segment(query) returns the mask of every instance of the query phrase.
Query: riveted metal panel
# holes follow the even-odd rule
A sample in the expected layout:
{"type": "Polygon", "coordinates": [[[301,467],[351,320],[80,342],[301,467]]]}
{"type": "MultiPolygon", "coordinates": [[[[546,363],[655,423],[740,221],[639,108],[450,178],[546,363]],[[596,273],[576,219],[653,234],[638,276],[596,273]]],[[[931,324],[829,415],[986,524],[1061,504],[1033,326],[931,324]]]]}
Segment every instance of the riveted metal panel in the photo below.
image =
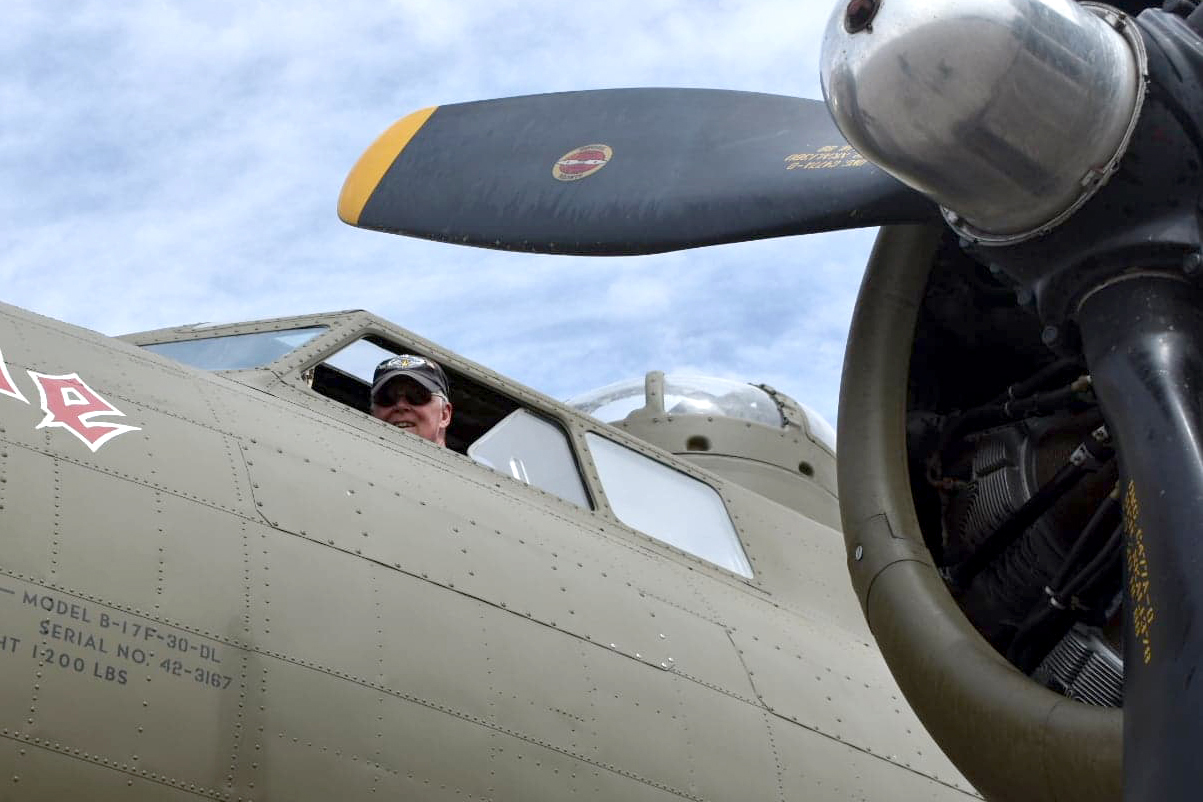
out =
{"type": "MultiPolygon", "coordinates": [[[[37,458],[28,461],[31,465],[52,464],[50,474],[42,478],[54,502],[43,526],[27,530],[22,527],[17,543],[39,540],[40,563],[22,561],[20,549],[6,550],[4,563],[66,591],[142,612],[229,631],[228,621],[239,622],[243,609],[242,518],[135,482],[118,479],[66,461],[37,458]],[[120,550],[116,549],[110,534],[116,532],[122,535],[120,550]]],[[[22,515],[28,506],[24,497],[10,507],[14,515],[22,515]]],[[[37,516],[37,508],[29,508],[31,516],[37,516]]]]}
{"type": "Polygon", "coordinates": [[[853,638],[830,627],[819,627],[800,617],[790,627],[777,630],[753,628],[739,630],[731,634],[747,665],[760,699],[776,714],[829,737],[839,740],[903,767],[951,784],[964,783],[959,773],[927,735],[921,723],[905,703],[881,656],[869,642],[853,638]]]}
{"type": "Polygon", "coordinates": [[[248,566],[250,546],[256,534],[268,530],[265,526],[238,516],[168,494],[160,493],[156,495],[156,533],[160,538],[154,604],[146,608],[149,612],[163,614],[168,620],[202,633],[235,643],[246,639],[247,596],[254,591],[249,587],[248,566]]]}
{"type": "MultiPolygon", "coordinates": [[[[59,489],[57,482],[58,464],[54,459],[10,441],[6,426],[0,432],[0,524],[4,531],[4,547],[0,555],[0,568],[6,573],[45,578],[52,565],[53,536],[59,489]],[[12,469],[12,464],[19,464],[19,470],[12,469]]],[[[0,402],[0,420],[4,420],[5,405],[0,402]]],[[[0,611],[4,599],[0,594],[0,611]]]]}
{"type": "MultiPolygon", "coordinates": [[[[29,681],[23,688],[29,713],[15,717],[5,696],[3,722],[27,735],[62,745],[63,750],[91,752],[97,760],[134,765],[166,781],[200,785],[213,782],[207,768],[229,757],[236,741],[240,682],[229,670],[238,663],[230,637],[241,632],[244,625],[242,519],[131,479],[27,450],[23,463],[37,479],[9,510],[27,519],[14,533],[13,541],[40,539],[45,545],[40,570],[25,573],[39,584],[7,577],[0,584],[15,593],[0,595],[0,628],[20,638],[29,681]],[[42,482],[53,503],[41,504],[36,482],[42,482]],[[183,726],[193,745],[181,747],[183,726]],[[81,717],[80,698],[89,700],[81,717]]],[[[20,553],[6,545],[5,562],[20,553]]]]}
{"type": "MultiPolygon", "coordinates": [[[[0,594],[0,611],[4,612],[3,635],[0,635],[0,665],[5,681],[0,692],[0,728],[8,734],[22,731],[28,725],[32,707],[36,704],[38,664],[33,650],[36,645],[36,630],[14,626],[10,619],[12,607],[20,603],[19,598],[15,600],[6,592],[0,594]]],[[[0,586],[6,591],[19,586],[6,577],[0,579],[0,586]]]]}
{"type": "Polygon", "coordinates": [[[614,800],[631,800],[635,802],[679,802],[683,797],[632,773],[582,763],[553,749],[519,740],[509,740],[498,745],[490,756],[489,764],[498,790],[490,799],[514,798],[558,800],[568,798],[580,798],[602,802],[614,800]]]}
{"type": "MultiPolygon", "coordinates": [[[[388,689],[483,724],[526,741],[546,745],[586,761],[630,772],[633,758],[643,765],[648,752],[662,749],[675,738],[674,728],[680,716],[672,689],[680,678],[611,650],[608,646],[568,638],[564,633],[518,613],[476,603],[466,597],[428,583],[417,583],[382,570],[378,576],[380,598],[386,601],[382,663],[388,689]],[[624,738],[610,738],[616,716],[623,720],[624,738]],[[443,629],[425,619],[429,609],[438,609],[443,629]]],[[[638,775],[645,780],[665,783],[671,764],[638,775]]]]}
{"type": "MultiPolygon", "coordinates": [[[[519,655],[518,665],[509,664],[505,657],[507,647],[521,651],[531,623],[514,620],[514,628],[501,625],[483,646],[489,655],[480,686],[488,696],[488,718],[465,717],[453,697],[449,700],[458,715],[443,715],[441,721],[428,722],[434,711],[447,709],[432,701],[418,707],[394,705],[386,721],[385,747],[405,765],[404,776],[412,781],[422,777],[432,786],[453,785],[467,792],[490,798],[515,794],[532,799],[537,792],[528,785],[506,785],[515,771],[524,770],[537,776],[544,765],[554,762],[564,770],[563,778],[594,767],[581,759],[581,753],[548,729],[552,705],[564,706],[563,685],[550,673],[554,667],[544,664],[541,676],[550,682],[548,697],[529,694],[531,675],[541,673],[540,663],[547,653],[519,655]],[[516,754],[526,754],[529,760],[517,759],[516,754]],[[510,673],[511,666],[523,674],[510,673]]],[[[462,667],[452,662],[444,667],[448,673],[458,673],[462,667]]],[[[514,618],[509,613],[495,613],[494,624],[503,616],[514,618]]]]}
{"type": "Polygon", "coordinates": [[[130,766],[187,783],[211,785],[209,768],[232,739],[238,698],[236,678],[221,676],[224,662],[232,651],[222,643],[107,605],[32,583],[16,583],[28,625],[28,639],[15,657],[34,666],[29,685],[28,709],[18,721],[6,721],[9,731],[58,745],[65,750],[86,752],[101,762],[130,766]],[[189,748],[181,751],[178,741],[186,724],[189,748]],[[89,698],[86,716],[72,700],[89,698]],[[95,737],[98,726],[106,732],[103,740],[95,737]]]}
{"type": "Polygon", "coordinates": [[[251,580],[250,615],[253,642],[261,650],[272,655],[281,655],[327,671],[373,680],[378,678],[378,657],[367,647],[379,626],[379,614],[370,579],[371,563],[310,540],[265,528],[249,544],[255,559],[251,580]]]}
{"type": "Polygon", "coordinates": [[[452,522],[444,513],[457,507],[454,491],[464,487],[463,471],[486,471],[463,458],[417,439],[394,451],[359,436],[345,444],[355,444],[355,454],[323,446],[321,430],[302,442],[297,439],[300,430],[266,431],[241,445],[251,479],[253,496],[260,515],[277,527],[300,534],[322,532],[339,547],[352,551],[365,547],[378,550],[392,543],[413,547],[415,537],[436,527],[440,534],[451,531],[452,522]],[[294,492],[297,487],[305,487],[306,493],[294,492]]]}
{"type": "Polygon", "coordinates": [[[737,695],[749,695],[751,690],[742,667],[731,648],[723,628],[697,600],[690,572],[674,561],[648,552],[623,548],[615,538],[593,529],[563,524],[554,531],[541,532],[536,516],[520,512],[513,525],[484,537],[473,537],[468,527],[457,534],[449,555],[449,580],[456,588],[493,602],[543,624],[660,669],[671,668],[687,672],[737,695]],[[515,578],[518,571],[527,580],[519,583],[515,578]],[[502,566],[513,566],[510,570],[496,570],[502,566]]]}
{"type": "Polygon", "coordinates": [[[812,520],[801,517],[741,487],[726,485],[723,497],[738,528],[754,572],[757,585],[771,593],[774,602],[804,615],[809,619],[827,622],[853,633],[863,633],[868,640],[868,632],[858,603],[846,580],[845,556],[840,533],[812,520]]]}
{"type": "MultiPolygon", "coordinates": [[[[678,762],[661,770],[673,774],[692,798],[708,800],[759,800],[778,799],[776,764],[764,709],[721,694],[695,683],[672,683],[668,676],[658,683],[665,690],[661,697],[674,699],[680,712],[675,733],[667,746],[673,750],[678,762]]],[[[617,717],[609,723],[618,724],[617,717]]]]}
{"type": "MultiPolygon", "coordinates": [[[[552,744],[576,757],[593,761],[606,760],[609,744],[599,741],[596,717],[598,713],[599,687],[625,682],[640,666],[601,653],[599,647],[588,644],[566,642],[561,634],[509,614],[512,624],[492,627],[487,639],[487,686],[490,692],[488,717],[491,723],[541,744],[552,744]],[[600,671],[600,666],[607,666],[612,673],[600,671]]],[[[644,733],[633,731],[631,736],[642,740],[644,733]]]]}
{"type": "Polygon", "coordinates": [[[457,794],[469,798],[503,798],[516,793],[523,798],[555,798],[569,776],[587,773],[593,766],[503,729],[475,722],[435,703],[414,701],[387,690],[343,682],[331,682],[331,677],[280,661],[269,668],[267,682],[272,702],[259,743],[265,772],[257,787],[270,789],[270,798],[310,798],[369,799],[380,793],[393,798],[446,798],[457,794]],[[538,777],[545,768],[549,777],[540,784],[538,777]]]}
{"type": "Polygon", "coordinates": [[[245,491],[243,485],[245,469],[233,462],[236,452],[224,434],[194,424],[182,424],[178,419],[152,409],[126,405],[127,416],[121,422],[139,426],[142,430],[123,433],[105,443],[93,454],[83,443],[61,428],[47,428],[35,431],[31,422],[28,426],[7,426],[3,435],[13,446],[55,457],[63,462],[92,471],[89,491],[102,496],[103,488],[116,486],[116,480],[127,480],[152,490],[161,490],[217,508],[235,512],[243,511],[245,491]]]}
{"type": "Polygon", "coordinates": [[[6,736],[0,739],[0,800],[7,802],[62,802],[79,798],[79,789],[87,788],[87,802],[127,802],[131,799],[152,799],[164,802],[195,802],[199,799],[224,797],[207,795],[186,784],[171,785],[164,779],[151,779],[133,766],[126,764],[104,764],[100,756],[63,749],[62,745],[39,743],[23,738],[6,736]]]}
{"type": "Polygon", "coordinates": [[[959,787],[934,784],[922,774],[898,770],[895,764],[861,751],[831,737],[795,726],[778,718],[771,721],[775,753],[779,756],[781,785],[780,798],[806,800],[810,802],[868,802],[885,799],[894,802],[938,802],[942,800],[956,800],[964,802],[980,798],[962,781],[959,787]]]}
{"type": "Polygon", "coordinates": [[[265,699],[270,700],[259,736],[262,777],[257,787],[268,797],[292,799],[302,797],[351,799],[369,799],[373,788],[396,774],[400,764],[398,755],[383,755],[382,719],[385,707],[397,703],[397,699],[384,699],[378,690],[353,682],[338,681],[334,675],[278,660],[267,666],[265,699]]]}
{"type": "Polygon", "coordinates": [[[530,623],[524,621],[519,629],[514,615],[439,585],[396,570],[373,565],[372,580],[375,637],[370,643],[374,674],[389,691],[424,704],[457,711],[459,715],[478,721],[495,721],[494,698],[507,676],[499,673],[490,656],[497,642],[512,639],[520,641],[530,623]]]}
{"type": "Polygon", "coordinates": [[[328,545],[396,567],[657,666],[674,664],[701,680],[746,696],[751,693],[747,678],[720,625],[688,611],[695,594],[685,578],[688,570],[646,551],[623,549],[621,566],[615,558],[613,541],[567,517],[548,519],[547,510],[490,489],[467,498],[470,479],[493,477],[478,465],[454,474],[441,463],[416,466],[383,449],[364,449],[354,471],[326,466],[321,456],[297,458],[281,449],[251,443],[246,448],[256,502],[269,521],[299,533],[324,532],[328,545]],[[642,562],[656,588],[643,589],[630,579],[642,562]],[[298,497],[281,476],[310,489],[298,497]]]}
{"type": "Polygon", "coordinates": [[[150,610],[156,601],[155,592],[162,538],[157,530],[162,521],[156,521],[156,491],[145,486],[120,479],[62,459],[55,459],[50,483],[54,496],[54,513],[47,522],[43,536],[49,543],[49,560],[42,577],[69,592],[79,592],[84,589],[106,601],[117,601],[150,610]],[[124,536],[120,552],[115,552],[113,541],[105,535],[109,532],[121,532],[124,536]]]}
{"type": "MultiPolygon", "coordinates": [[[[143,430],[133,435],[141,435],[146,444],[145,453],[131,454],[132,466],[114,462],[113,467],[150,486],[224,510],[247,514],[250,508],[245,483],[245,470],[233,439],[224,433],[195,424],[183,425],[169,412],[145,408],[127,414],[138,419],[143,430]]],[[[112,443],[118,445],[121,437],[112,443]]]]}

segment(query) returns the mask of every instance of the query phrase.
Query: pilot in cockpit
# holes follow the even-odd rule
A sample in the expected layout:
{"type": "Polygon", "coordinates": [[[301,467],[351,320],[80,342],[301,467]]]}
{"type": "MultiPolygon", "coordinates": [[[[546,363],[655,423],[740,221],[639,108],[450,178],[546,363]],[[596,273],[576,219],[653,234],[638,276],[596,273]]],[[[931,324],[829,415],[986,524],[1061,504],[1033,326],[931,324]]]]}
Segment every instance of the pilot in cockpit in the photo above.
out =
{"type": "Polygon", "coordinates": [[[375,369],[371,393],[371,415],[442,446],[446,446],[445,438],[452,414],[447,379],[441,367],[432,360],[420,356],[401,354],[382,361],[375,369]]]}

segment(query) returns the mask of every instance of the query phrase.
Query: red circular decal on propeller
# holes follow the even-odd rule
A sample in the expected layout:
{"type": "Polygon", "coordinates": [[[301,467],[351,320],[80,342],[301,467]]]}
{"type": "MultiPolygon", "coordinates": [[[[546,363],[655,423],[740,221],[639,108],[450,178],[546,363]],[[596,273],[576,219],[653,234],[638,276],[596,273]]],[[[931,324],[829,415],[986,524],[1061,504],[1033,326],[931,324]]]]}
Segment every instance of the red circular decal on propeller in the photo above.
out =
{"type": "Polygon", "coordinates": [[[584,178],[597,172],[608,163],[612,156],[612,151],[609,146],[602,144],[590,144],[573,149],[560,158],[553,167],[553,176],[559,181],[574,181],[584,178]]]}

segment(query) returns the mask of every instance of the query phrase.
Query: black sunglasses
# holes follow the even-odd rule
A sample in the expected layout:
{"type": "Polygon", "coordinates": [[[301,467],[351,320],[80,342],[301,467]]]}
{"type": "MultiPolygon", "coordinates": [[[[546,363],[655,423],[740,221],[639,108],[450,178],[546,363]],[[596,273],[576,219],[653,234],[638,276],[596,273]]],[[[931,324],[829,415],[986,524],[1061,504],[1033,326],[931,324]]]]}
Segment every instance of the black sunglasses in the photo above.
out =
{"type": "Polygon", "coordinates": [[[414,381],[393,380],[387,383],[373,395],[372,402],[378,407],[390,407],[396,405],[403,397],[410,406],[422,406],[430,402],[434,394],[424,386],[414,381]]]}

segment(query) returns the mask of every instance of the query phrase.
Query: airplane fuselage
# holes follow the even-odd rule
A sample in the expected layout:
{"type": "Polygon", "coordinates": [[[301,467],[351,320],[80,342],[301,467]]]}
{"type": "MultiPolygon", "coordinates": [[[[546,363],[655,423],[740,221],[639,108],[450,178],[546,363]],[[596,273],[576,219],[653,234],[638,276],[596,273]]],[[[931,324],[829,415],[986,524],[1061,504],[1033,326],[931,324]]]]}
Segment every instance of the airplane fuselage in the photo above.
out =
{"type": "Polygon", "coordinates": [[[367,330],[389,336],[398,331],[362,314],[314,318],[328,333],[261,369],[219,374],[197,370],[122,342],[8,307],[0,308],[0,348],[11,390],[0,397],[0,775],[3,799],[365,799],[380,796],[432,799],[956,799],[975,795],[912,715],[871,640],[848,584],[839,532],[418,340],[408,341],[464,375],[478,375],[568,433],[591,504],[574,504],[380,422],[311,388],[306,379],[331,349],[367,330]],[[585,434],[609,440],[715,489],[730,516],[753,573],[745,578],[622,525],[605,502],[585,434]]]}

